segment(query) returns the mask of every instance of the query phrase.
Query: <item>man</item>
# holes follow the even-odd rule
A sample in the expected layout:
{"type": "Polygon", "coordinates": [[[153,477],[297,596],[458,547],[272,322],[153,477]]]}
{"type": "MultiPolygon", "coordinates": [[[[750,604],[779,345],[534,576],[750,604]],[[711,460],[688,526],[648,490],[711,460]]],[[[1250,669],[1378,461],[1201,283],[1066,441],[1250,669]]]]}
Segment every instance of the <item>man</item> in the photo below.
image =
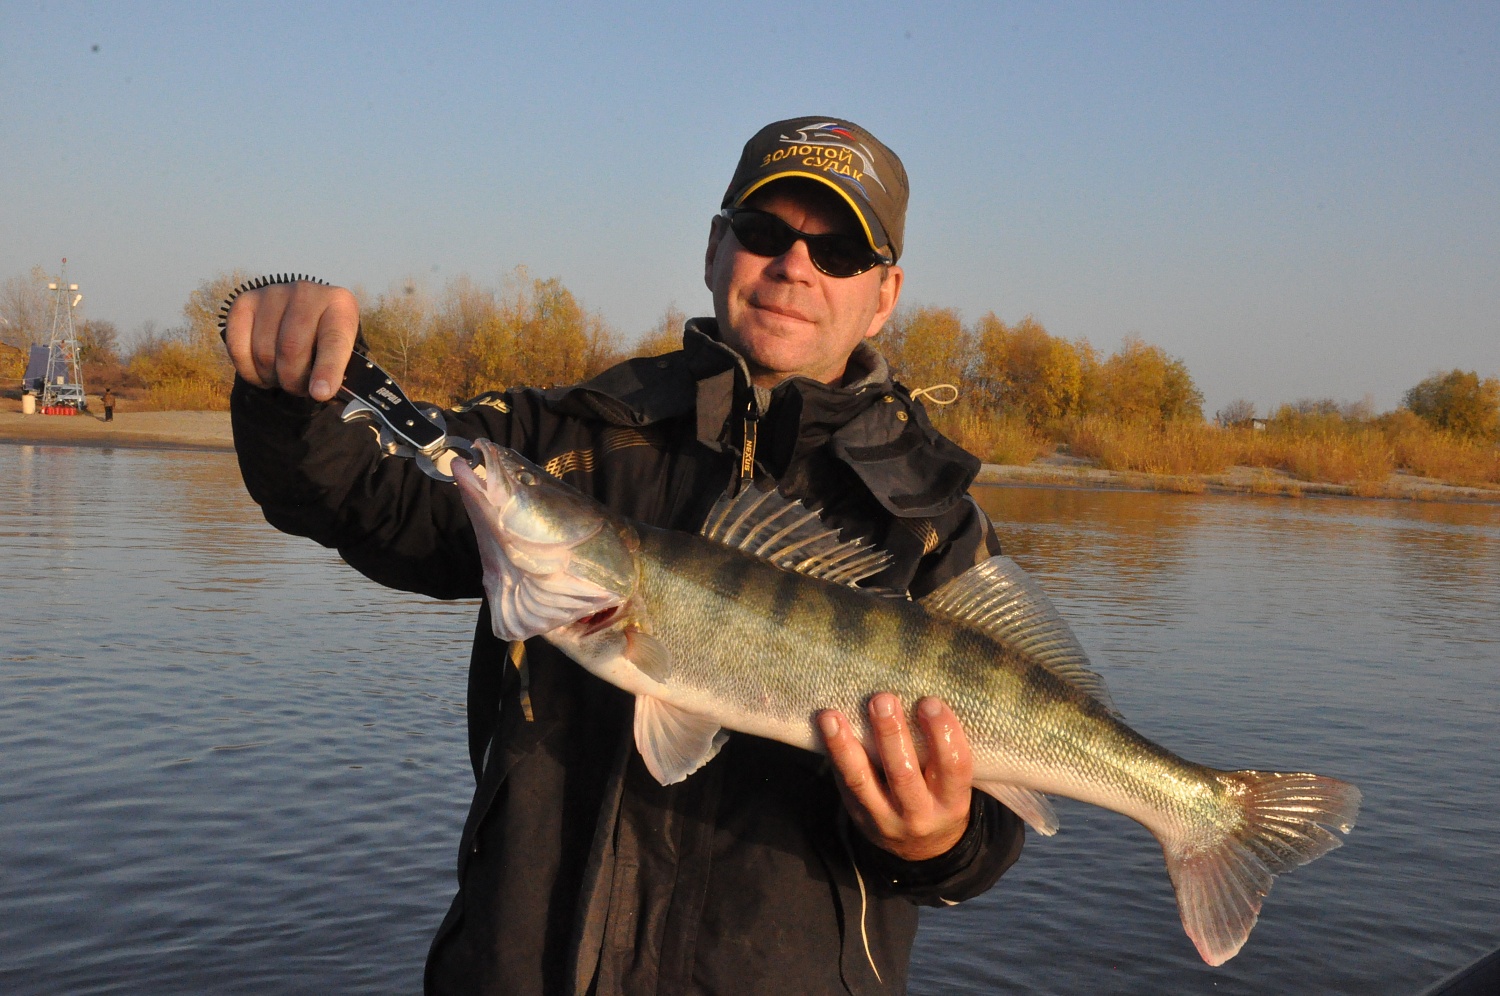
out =
{"type": "Polygon", "coordinates": [[[112,392],[112,388],[106,387],[101,399],[104,413],[104,422],[112,422],[113,418],[115,403],[115,397],[112,392]]]}
{"type": "MultiPolygon", "coordinates": [[[[589,675],[541,640],[508,647],[492,636],[487,606],[480,608],[468,684],[469,746],[478,785],[460,845],[459,892],[431,947],[425,986],[436,993],[903,992],[918,904],[951,904],[985,891],[1018,856],[1022,835],[1017,817],[970,787],[971,761],[961,726],[943,702],[924,698],[915,710],[929,742],[943,745],[919,768],[902,704],[882,693],[869,702],[879,755],[872,762],[839,713],[817,716],[830,758],[736,733],[713,761],[680,784],[662,787],[646,771],[631,739],[631,697],[589,675]]],[[[710,232],[704,270],[716,317],[689,321],[680,352],[628,361],[575,388],[489,392],[446,416],[451,433],[506,444],[625,515],[658,526],[696,531],[719,495],[759,483],[819,507],[826,521],[888,549],[895,561],[869,583],[923,595],[999,550],[988,521],[966,493],[979,463],[936,432],[868,343],[898,304],[907,180],[898,158],[853,123],[805,117],[768,125],[748,141],[710,232]]],[[[226,342],[239,376],[231,399],[236,442],[247,487],[275,526],[337,547],[350,564],[381,583],[446,599],[482,596],[478,550],[455,487],[428,479],[408,460],[381,457],[367,428],[343,424],[331,400],[357,335],[358,309],[348,291],[303,281],[261,287],[236,296],[226,316],[226,342]]]]}

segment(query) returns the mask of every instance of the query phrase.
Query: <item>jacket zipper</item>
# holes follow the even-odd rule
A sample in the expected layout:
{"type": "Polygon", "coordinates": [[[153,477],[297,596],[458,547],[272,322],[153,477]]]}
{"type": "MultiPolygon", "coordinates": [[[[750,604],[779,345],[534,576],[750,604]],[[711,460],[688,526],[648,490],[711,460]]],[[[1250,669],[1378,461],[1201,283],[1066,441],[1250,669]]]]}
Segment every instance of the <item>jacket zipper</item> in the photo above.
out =
{"type": "Polygon", "coordinates": [[[740,466],[740,483],[737,493],[743,492],[745,488],[752,486],[754,482],[754,477],[759,411],[753,393],[747,404],[743,422],[742,448],[740,466]]]}

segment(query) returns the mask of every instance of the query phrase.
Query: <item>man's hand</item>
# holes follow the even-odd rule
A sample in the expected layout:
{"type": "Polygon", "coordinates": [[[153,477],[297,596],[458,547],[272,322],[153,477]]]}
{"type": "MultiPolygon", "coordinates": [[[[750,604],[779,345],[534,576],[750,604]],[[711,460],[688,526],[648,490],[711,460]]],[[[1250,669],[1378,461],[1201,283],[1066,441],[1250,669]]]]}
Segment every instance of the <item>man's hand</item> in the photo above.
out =
{"type": "Polygon", "coordinates": [[[817,718],[831,759],[840,776],[840,790],[853,822],[871,842],[905,860],[916,861],[939,856],[955,846],[967,828],[971,805],[972,757],[962,726],[950,708],[940,699],[929,697],[920,700],[916,709],[929,747],[926,768],[921,768],[899,698],[889,693],[879,693],[871,698],[868,708],[882,770],[877,771],[844,714],[826,709],[817,718]]]}
{"type": "Polygon", "coordinates": [[[294,395],[307,396],[326,402],[336,394],[353,348],[359,325],[358,305],[352,293],[342,288],[302,281],[285,284],[272,284],[240,294],[234,301],[227,316],[225,343],[238,375],[251,384],[263,388],[278,387],[294,395]]]}

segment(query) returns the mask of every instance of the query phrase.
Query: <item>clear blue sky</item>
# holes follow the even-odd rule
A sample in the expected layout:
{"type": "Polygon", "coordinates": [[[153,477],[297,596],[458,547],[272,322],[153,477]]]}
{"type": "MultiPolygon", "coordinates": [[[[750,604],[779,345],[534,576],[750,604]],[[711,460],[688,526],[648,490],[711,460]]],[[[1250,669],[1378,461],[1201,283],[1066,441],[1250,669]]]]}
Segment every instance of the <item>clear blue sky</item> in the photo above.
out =
{"type": "Polygon", "coordinates": [[[0,0],[0,280],[67,256],[88,316],[114,320],[127,335],[146,320],[175,325],[189,290],[221,270],[304,271],[378,292],[413,274],[434,290],[461,272],[495,285],[517,263],[562,282],[627,336],[646,330],[672,301],[692,315],[710,309],[700,272],[704,236],[743,141],[764,122],[791,115],[833,113],[868,126],[904,157],[913,185],[907,232],[905,300],[1015,320],[1032,313],[1052,332],[1112,351],[1131,332],[1183,359],[1206,394],[1208,412],[1237,396],[1267,407],[1308,395],[1397,405],[1404,390],[1437,368],[1500,374],[1500,3],[946,4],[564,4],[76,3],[0,0]]]}

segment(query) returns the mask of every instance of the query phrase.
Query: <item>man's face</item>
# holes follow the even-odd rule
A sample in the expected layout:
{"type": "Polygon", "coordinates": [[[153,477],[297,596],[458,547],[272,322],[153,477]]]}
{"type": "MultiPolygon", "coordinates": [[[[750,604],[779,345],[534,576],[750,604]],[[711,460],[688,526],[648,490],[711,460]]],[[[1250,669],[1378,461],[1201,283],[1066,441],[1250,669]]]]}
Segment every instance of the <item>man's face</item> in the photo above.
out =
{"type": "MultiPolygon", "coordinates": [[[[745,358],[754,382],[768,388],[791,376],[801,375],[832,384],[842,377],[848,358],[860,341],[875,335],[896,306],[903,275],[899,266],[889,266],[883,280],[880,266],[853,277],[833,277],[819,271],[810,260],[805,242],[799,240],[779,258],[760,257],[742,248],[724,218],[714,218],[705,261],[705,281],[712,293],[721,339],[745,358]]],[[[794,228],[809,234],[860,234],[860,225],[850,208],[831,191],[816,182],[790,179],[775,182],[753,196],[744,206],[772,213],[794,228]]]]}

